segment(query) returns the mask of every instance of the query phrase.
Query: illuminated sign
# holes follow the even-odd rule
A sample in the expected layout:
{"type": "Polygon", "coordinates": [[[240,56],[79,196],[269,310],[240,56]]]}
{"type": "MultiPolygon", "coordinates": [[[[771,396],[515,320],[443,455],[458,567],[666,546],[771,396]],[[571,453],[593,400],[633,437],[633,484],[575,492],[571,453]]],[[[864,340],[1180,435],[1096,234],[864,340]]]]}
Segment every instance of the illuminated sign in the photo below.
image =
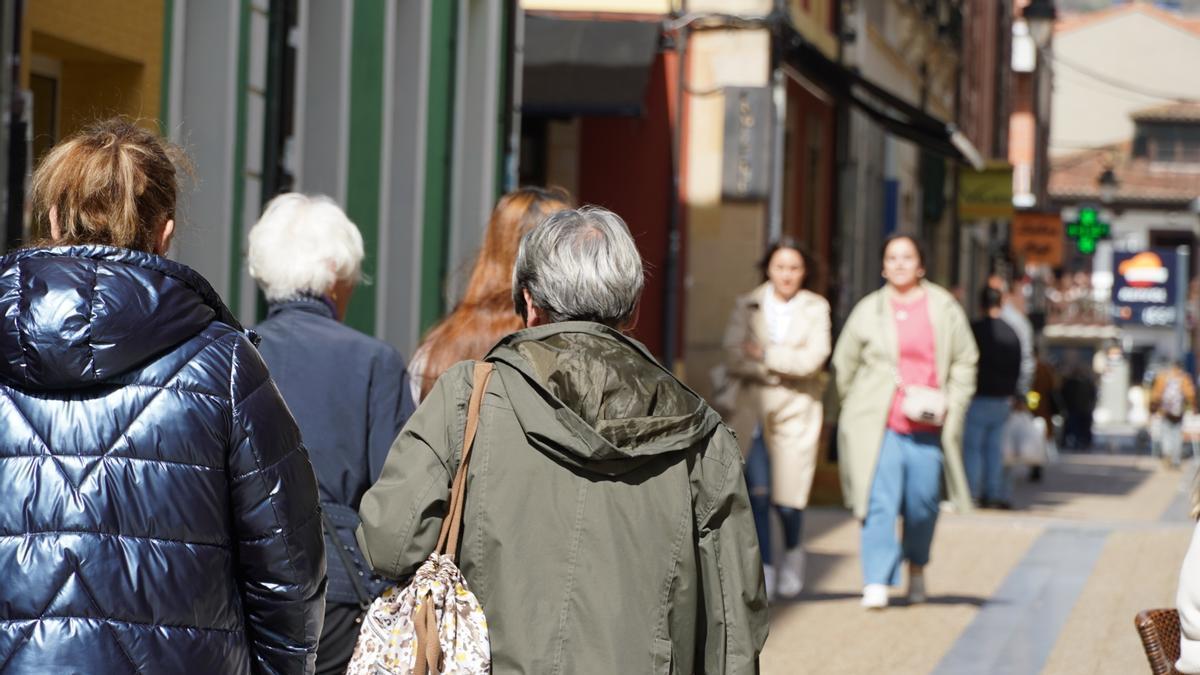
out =
{"type": "Polygon", "coordinates": [[[1109,223],[1101,221],[1097,209],[1089,207],[1082,207],[1079,211],[1077,220],[1067,225],[1067,235],[1077,242],[1078,251],[1083,254],[1090,255],[1096,251],[1096,244],[1099,240],[1108,238],[1110,234],[1110,227],[1109,223]]]}
{"type": "Polygon", "coordinates": [[[1114,281],[1112,291],[1115,320],[1120,323],[1131,323],[1149,326],[1173,326],[1176,319],[1176,292],[1174,280],[1175,251],[1158,249],[1146,251],[1114,254],[1114,281]]]}

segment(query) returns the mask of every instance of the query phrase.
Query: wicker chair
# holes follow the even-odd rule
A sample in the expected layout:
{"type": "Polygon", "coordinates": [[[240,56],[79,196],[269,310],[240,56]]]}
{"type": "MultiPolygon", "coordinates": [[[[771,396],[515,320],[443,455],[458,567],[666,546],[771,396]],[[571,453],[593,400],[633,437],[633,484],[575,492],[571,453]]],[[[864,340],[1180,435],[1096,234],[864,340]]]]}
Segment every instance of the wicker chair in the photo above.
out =
{"type": "Polygon", "coordinates": [[[1174,665],[1180,655],[1180,622],[1177,609],[1153,609],[1140,612],[1135,618],[1135,624],[1152,671],[1153,675],[1174,675],[1178,673],[1174,665]]]}

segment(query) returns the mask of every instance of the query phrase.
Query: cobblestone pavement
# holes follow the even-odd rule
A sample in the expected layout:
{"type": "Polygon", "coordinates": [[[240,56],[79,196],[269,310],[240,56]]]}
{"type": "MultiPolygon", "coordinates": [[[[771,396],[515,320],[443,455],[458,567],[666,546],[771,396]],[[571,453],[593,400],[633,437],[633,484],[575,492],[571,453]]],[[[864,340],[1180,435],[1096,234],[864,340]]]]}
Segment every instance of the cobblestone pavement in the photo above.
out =
{"type": "Polygon", "coordinates": [[[906,606],[903,587],[893,590],[893,607],[872,613],[860,608],[861,578],[858,556],[858,524],[843,509],[821,508],[805,512],[809,561],[806,590],[798,601],[777,604],[772,610],[771,634],[763,657],[763,673],[933,673],[942,674],[1095,673],[1128,674],[1150,672],[1132,623],[1140,609],[1173,606],[1175,584],[1193,527],[1187,515],[1192,465],[1182,471],[1166,469],[1154,458],[1097,454],[1067,455],[1046,469],[1042,482],[1030,484],[1022,474],[1014,484],[1015,511],[981,511],[968,515],[942,514],[926,576],[930,599],[926,605],[906,606]]]}

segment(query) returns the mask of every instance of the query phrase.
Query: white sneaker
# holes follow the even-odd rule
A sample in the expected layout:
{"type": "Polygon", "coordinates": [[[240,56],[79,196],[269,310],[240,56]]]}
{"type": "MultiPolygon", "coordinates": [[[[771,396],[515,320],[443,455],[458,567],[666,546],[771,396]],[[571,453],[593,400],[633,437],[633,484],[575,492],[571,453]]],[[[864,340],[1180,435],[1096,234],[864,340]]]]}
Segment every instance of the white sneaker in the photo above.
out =
{"type": "Polygon", "coordinates": [[[776,589],[779,596],[786,598],[793,598],[799,595],[804,586],[804,577],[806,565],[806,554],[804,548],[799,546],[787,551],[779,575],[778,585],[776,589]]]}
{"type": "Polygon", "coordinates": [[[764,564],[763,567],[765,587],[768,601],[774,600],[776,596],[776,571],[773,565],[764,564]]]}
{"type": "Polygon", "coordinates": [[[889,602],[888,586],[881,584],[869,584],[864,587],[861,604],[864,608],[871,609],[881,609],[886,608],[889,602]]]}
{"type": "Polygon", "coordinates": [[[923,574],[910,575],[907,597],[909,604],[921,604],[927,601],[926,589],[924,575],[923,574]]]}

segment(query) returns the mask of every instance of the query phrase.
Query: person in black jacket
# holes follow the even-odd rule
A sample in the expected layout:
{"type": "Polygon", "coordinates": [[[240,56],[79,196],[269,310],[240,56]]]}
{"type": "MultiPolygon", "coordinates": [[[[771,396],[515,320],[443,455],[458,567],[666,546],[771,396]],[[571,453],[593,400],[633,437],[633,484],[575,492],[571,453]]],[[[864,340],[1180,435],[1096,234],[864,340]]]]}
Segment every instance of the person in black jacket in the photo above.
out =
{"type": "Polygon", "coordinates": [[[317,487],[298,429],[250,339],[208,283],[193,270],[164,258],[174,231],[177,165],[164,141],[127,121],[111,120],[93,126],[53,147],[32,177],[36,225],[47,234],[43,244],[0,257],[0,486],[0,671],[7,673],[312,673],[325,596],[325,561],[317,487]]]}
{"type": "Polygon", "coordinates": [[[370,579],[354,535],[358,525],[357,513],[363,493],[378,479],[390,447],[413,409],[404,360],[393,347],[342,324],[352,291],[360,279],[364,250],[360,232],[338,205],[326,197],[287,193],[273,198],[249,234],[249,270],[269,301],[268,318],[256,328],[262,339],[260,350],[297,421],[317,473],[327,525],[329,589],[317,664],[317,673],[343,673],[353,653],[364,607],[383,589],[383,581],[370,579]]]}
{"type": "Polygon", "coordinates": [[[1017,393],[1022,357],[1020,337],[1002,317],[1003,296],[999,290],[987,286],[981,293],[981,304],[987,315],[972,323],[971,327],[980,354],[975,395],[966,417],[963,445],[964,466],[972,495],[981,505],[1007,509],[1011,507],[1003,455],[1003,431],[1017,393]]]}

